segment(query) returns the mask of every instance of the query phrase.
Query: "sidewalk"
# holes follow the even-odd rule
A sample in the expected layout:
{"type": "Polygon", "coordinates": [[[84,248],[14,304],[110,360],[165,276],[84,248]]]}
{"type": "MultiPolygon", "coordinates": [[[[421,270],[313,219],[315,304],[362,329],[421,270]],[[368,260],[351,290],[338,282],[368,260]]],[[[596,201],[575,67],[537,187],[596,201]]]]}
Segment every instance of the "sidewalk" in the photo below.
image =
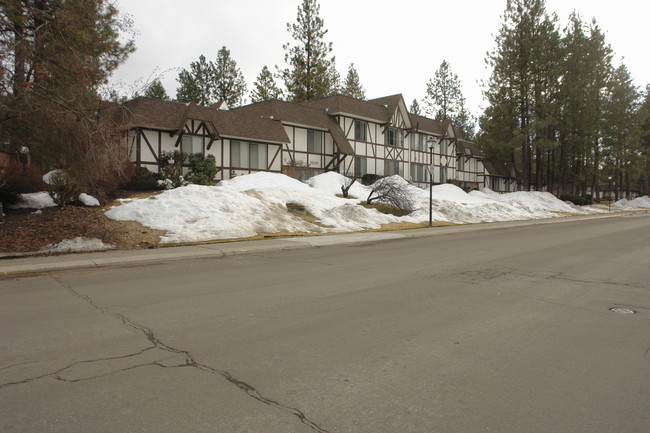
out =
{"type": "Polygon", "coordinates": [[[598,215],[578,216],[532,220],[487,223],[391,231],[369,232],[359,232],[344,234],[313,236],[230,242],[222,242],[189,246],[173,246],[142,250],[127,250],[64,254],[51,256],[36,256],[0,259],[0,277],[39,272],[99,267],[138,265],[192,259],[216,258],[230,255],[269,251],[375,242],[420,237],[426,237],[480,230],[490,230],[524,226],[557,223],[564,223],[584,220],[619,217],[625,214],[596,214],[598,215]]]}

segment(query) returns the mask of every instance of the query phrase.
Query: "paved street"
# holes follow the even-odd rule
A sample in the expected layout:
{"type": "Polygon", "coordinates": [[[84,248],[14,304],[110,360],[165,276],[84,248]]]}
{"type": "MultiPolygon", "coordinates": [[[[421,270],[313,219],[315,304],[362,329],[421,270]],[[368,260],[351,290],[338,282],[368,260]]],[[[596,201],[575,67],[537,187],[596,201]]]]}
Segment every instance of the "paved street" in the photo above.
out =
{"type": "Polygon", "coordinates": [[[458,231],[443,235],[274,251],[263,250],[230,256],[0,277],[0,432],[249,432],[253,433],[330,432],[371,433],[494,432],[647,433],[650,429],[650,217],[645,215],[484,230],[458,231]],[[634,315],[609,311],[614,306],[635,311],[634,315]]]}

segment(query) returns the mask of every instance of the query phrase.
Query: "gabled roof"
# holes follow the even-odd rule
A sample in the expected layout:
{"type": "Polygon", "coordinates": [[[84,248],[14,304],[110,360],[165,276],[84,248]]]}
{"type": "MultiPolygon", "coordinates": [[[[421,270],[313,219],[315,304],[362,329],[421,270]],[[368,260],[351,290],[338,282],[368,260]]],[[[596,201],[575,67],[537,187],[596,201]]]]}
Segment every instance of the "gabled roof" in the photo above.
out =
{"type": "Polygon", "coordinates": [[[290,140],[280,122],[235,112],[200,106],[193,103],[189,104],[161,100],[154,98],[140,97],[125,103],[124,106],[128,117],[127,128],[141,127],[180,133],[189,119],[204,121],[214,138],[223,137],[277,143],[289,143],[290,140]]]}
{"type": "Polygon", "coordinates": [[[411,120],[412,128],[417,132],[428,133],[432,135],[444,136],[448,132],[449,120],[441,121],[436,120],[432,119],[422,116],[413,114],[409,114],[410,120],[411,120]]]}
{"type": "Polygon", "coordinates": [[[234,109],[235,112],[267,117],[279,120],[284,124],[300,126],[308,128],[324,130],[330,132],[336,145],[341,153],[353,155],[354,151],[337,122],[322,109],[305,105],[275,100],[270,101],[265,101],[241,107],[234,109]]]}
{"type": "Polygon", "coordinates": [[[514,174],[510,168],[506,165],[493,160],[485,159],[483,162],[484,166],[488,173],[487,174],[492,176],[507,177],[514,178],[514,174]]]}
{"type": "Polygon", "coordinates": [[[389,120],[393,116],[398,108],[403,112],[405,122],[407,123],[407,129],[412,127],[409,116],[409,113],[403,98],[404,97],[400,94],[393,95],[372,99],[367,102],[369,102],[381,105],[387,106],[389,114],[389,120]]]}
{"type": "Polygon", "coordinates": [[[473,143],[465,139],[461,131],[456,127],[452,125],[453,131],[456,138],[456,150],[457,154],[468,154],[475,157],[479,158],[483,158],[483,154],[481,150],[473,143]]]}
{"type": "Polygon", "coordinates": [[[388,123],[391,116],[386,106],[370,102],[357,99],[339,94],[304,102],[301,104],[324,109],[331,115],[345,115],[356,118],[373,121],[380,123],[388,123]]]}

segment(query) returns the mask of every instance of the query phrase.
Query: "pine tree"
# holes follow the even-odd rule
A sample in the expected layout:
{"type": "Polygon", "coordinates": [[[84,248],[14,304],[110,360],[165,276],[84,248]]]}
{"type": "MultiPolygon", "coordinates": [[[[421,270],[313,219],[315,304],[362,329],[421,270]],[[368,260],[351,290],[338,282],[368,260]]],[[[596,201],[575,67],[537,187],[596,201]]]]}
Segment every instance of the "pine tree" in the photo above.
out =
{"type": "Polygon", "coordinates": [[[330,95],[335,84],[334,81],[337,74],[334,67],[334,57],[329,58],[333,45],[324,41],[327,30],[323,29],[324,21],[319,16],[320,6],[316,0],[303,0],[302,5],[298,7],[296,23],[287,25],[287,29],[295,42],[295,44],[288,43],[283,46],[285,53],[285,62],[289,66],[280,72],[288,92],[289,99],[295,102],[300,102],[330,95]]]}
{"type": "Polygon", "coordinates": [[[243,75],[238,67],[236,61],[230,57],[230,51],[224,45],[219,51],[215,62],[212,69],[213,73],[214,86],[212,95],[215,100],[224,101],[231,107],[235,107],[241,105],[244,101],[246,90],[246,83],[243,75]]]}
{"type": "Polygon", "coordinates": [[[650,195],[650,84],[647,84],[645,91],[645,99],[639,111],[639,121],[641,138],[640,136],[642,150],[643,164],[645,172],[644,195],[650,195]]]}
{"type": "Polygon", "coordinates": [[[191,63],[189,71],[184,69],[179,74],[177,80],[178,84],[176,99],[180,102],[193,102],[199,105],[207,106],[215,102],[214,97],[215,92],[214,71],[214,65],[206,60],[205,55],[200,55],[199,60],[191,63]]]}
{"type": "Polygon", "coordinates": [[[121,18],[112,0],[24,1],[12,0],[0,2],[0,61],[2,72],[0,76],[0,142],[16,149],[28,146],[33,160],[39,162],[45,168],[54,167],[67,170],[77,184],[81,184],[91,192],[102,193],[107,189],[110,179],[120,179],[125,173],[125,158],[119,155],[115,143],[111,141],[114,132],[97,114],[103,106],[97,89],[106,84],[111,74],[135,49],[132,41],[122,39],[120,32],[129,30],[129,23],[121,18]]]}
{"type": "Polygon", "coordinates": [[[254,88],[251,94],[251,102],[255,103],[258,102],[278,99],[282,99],[282,91],[278,88],[273,76],[267,66],[264,66],[257,78],[254,84],[254,88]]]}
{"type": "Polygon", "coordinates": [[[427,89],[425,99],[425,110],[427,114],[439,120],[450,119],[457,116],[460,111],[460,104],[463,99],[460,80],[456,74],[451,71],[449,64],[445,59],[441,64],[431,80],[427,84],[427,89]]]}
{"type": "Polygon", "coordinates": [[[418,102],[417,99],[414,99],[409,109],[409,111],[411,114],[418,115],[422,115],[420,107],[418,102]]]}
{"type": "Polygon", "coordinates": [[[341,92],[342,94],[356,99],[366,100],[365,91],[360,83],[360,81],[358,73],[354,67],[353,63],[349,66],[347,75],[341,92]]]}
{"type": "Polygon", "coordinates": [[[163,100],[169,100],[169,97],[165,89],[160,80],[160,79],[156,78],[155,80],[150,83],[147,87],[144,92],[145,97],[162,99],[163,100]]]}
{"type": "Polygon", "coordinates": [[[611,78],[608,80],[605,107],[605,121],[603,139],[603,150],[606,156],[606,163],[609,169],[609,173],[613,174],[617,187],[617,199],[622,196],[624,190],[626,198],[630,198],[630,179],[641,171],[641,133],[639,121],[640,95],[626,66],[621,65],[613,71],[611,78]]]}
{"type": "Polygon", "coordinates": [[[544,0],[508,0],[499,32],[496,38],[496,49],[488,55],[487,63],[494,69],[484,92],[490,106],[481,122],[484,133],[481,139],[498,146],[497,135],[505,149],[497,153],[512,153],[512,162],[518,162],[523,189],[530,190],[533,181],[532,174],[537,173],[537,189],[541,188],[543,183],[544,157],[549,139],[554,136],[552,129],[554,122],[552,110],[560,75],[558,66],[559,35],[555,24],[558,18],[547,15],[544,0]],[[519,159],[514,157],[517,147],[520,151],[519,159]]]}

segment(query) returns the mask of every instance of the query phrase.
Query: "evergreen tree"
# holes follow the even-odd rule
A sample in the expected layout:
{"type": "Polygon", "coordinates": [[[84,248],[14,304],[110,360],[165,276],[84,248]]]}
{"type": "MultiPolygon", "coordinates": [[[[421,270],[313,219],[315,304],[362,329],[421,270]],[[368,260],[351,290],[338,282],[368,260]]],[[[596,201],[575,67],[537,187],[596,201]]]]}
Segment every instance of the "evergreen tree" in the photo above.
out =
{"type": "Polygon", "coordinates": [[[230,51],[224,45],[218,52],[216,61],[213,65],[212,70],[214,74],[212,78],[214,82],[213,95],[213,99],[226,102],[231,107],[239,106],[243,103],[247,88],[244,77],[237,65],[235,61],[230,55],[230,51]]]}
{"type": "Polygon", "coordinates": [[[605,121],[603,139],[603,150],[606,156],[605,162],[609,169],[609,173],[613,175],[617,185],[616,194],[617,199],[625,194],[625,198],[630,198],[630,182],[641,170],[641,133],[639,121],[640,95],[625,65],[621,65],[613,71],[611,78],[608,81],[605,106],[605,121]]]}
{"type": "Polygon", "coordinates": [[[444,60],[435,73],[433,78],[427,83],[427,90],[424,102],[426,114],[438,120],[449,119],[462,132],[466,139],[470,140],[474,137],[475,123],[474,118],[466,107],[465,99],[462,93],[460,79],[456,74],[452,72],[448,62],[444,60]]]}
{"type": "Polygon", "coordinates": [[[75,182],[91,192],[100,194],[110,188],[110,182],[123,180],[126,158],[118,154],[119,147],[110,139],[115,136],[105,117],[97,116],[102,106],[98,89],[106,83],[111,74],[128,56],[134,49],[133,42],[122,39],[120,33],[129,29],[129,23],[121,18],[112,0],[44,0],[22,1],[13,0],[0,2],[0,120],[0,142],[16,150],[27,145],[33,160],[38,162],[46,169],[52,167],[65,169],[75,182]]]}
{"type": "Polygon", "coordinates": [[[366,100],[365,91],[360,83],[360,81],[358,73],[354,67],[353,63],[349,66],[347,75],[341,92],[342,94],[356,99],[366,100]]]}
{"type": "Polygon", "coordinates": [[[287,23],[287,29],[294,40],[295,44],[288,43],[283,46],[285,53],[285,61],[288,67],[280,71],[290,98],[293,102],[300,102],[330,95],[335,84],[335,76],[339,74],[334,69],[334,57],[329,58],[333,45],[324,41],[327,30],[323,29],[324,21],[319,16],[320,6],[316,0],[303,0],[302,5],[298,7],[297,19],[295,24],[287,23]]]}
{"type": "Polygon", "coordinates": [[[516,162],[521,174],[521,182],[524,189],[529,191],[533,182],[532,175],[536,169],[538,190],[543,186],[544,154],[550,145],[548,141],[554,136],[553,126],[556,121],[553,116],[553,98],[557,96],[557,88],[560,78],[557,55],[559,51],[559,35],[555,24],[558,18],[547,15],[544,0],[508,0],[499,32],[496,38],[496,49],[488,55],[488,64],[494,68],[484,94],[490,105],[481,122],[484,133],[481,139],[499,146],[496,136],[506,148],[497,153],[512,153],[512,162],[516,162]],[[519,158],[514,158],[517,147],[521,150],[519,158]]]}
{"type": "Polygon", "coordinates": [[[601,164],[601,142],[605,119],[604,108],[607,81],[612,69],[611,62],[612,50],[605,42],[604,34],[594,21],[587,27],[576,13],[569,17],[569,24],[562,39],[563,66],[563,77],[560,85],[559,102],[560,113],[559,134],[560,140],[558,161],[556,165],[556,176],[559,193],[586,194],[587,186],[591,185],[592,191],[596,196],[599,182],[598,178],[601,164]]]}
{"type": "Polygon", "coordinates": [[[282,91],[278,88],[273,76],[267,66],[264,66],[253,85],[254,87],[251,94],[251,103],[278,99],[282,99],[282,91]]]}
{"type": "Polygon", "coordinates": [[[160,80],[157,78],[148,85],[144,92],[145,97],[162,99],[163,100],[169,100],[169,97],[165,89],[160,80]]]}
{"type": "Polygon", "coordinates": [[[414,99],[409,109],[409,111],[411,114],[418,115],[422,115],[420,107],[418,102],[417,99],[414,99]]]}
{"type": "Polygon", "coordinates": [[[644,195],[650,195],[650,84],[647,84],[645,92],[645,98],[643,103],[639,112],[640,137],[642,150],[643,164],[645,172],[644,195]]]}
{"type": "Polygon", "coordinates": [[[451,119],[457,116],[460,111],[460,106],[463,99],[460,80],[456,74],[451,71],[449,64],[445,59],[441,64],[431,80],[427,84],[427,89],[425,99],[425,110],[428,115],[433,117],[438,120],[451,119]]]}
{"type": "Polygon", "coordinates": [[[214,65],[206,60],[205,56],[201,55],[198,61],[190,63],[190,71],[182,69],[177,79],[178,85],[176,99],[180,102],[193,102],[199,105],[207,106],[215,102],[214,97],[215,92],[214,71],[214,65]]]}

